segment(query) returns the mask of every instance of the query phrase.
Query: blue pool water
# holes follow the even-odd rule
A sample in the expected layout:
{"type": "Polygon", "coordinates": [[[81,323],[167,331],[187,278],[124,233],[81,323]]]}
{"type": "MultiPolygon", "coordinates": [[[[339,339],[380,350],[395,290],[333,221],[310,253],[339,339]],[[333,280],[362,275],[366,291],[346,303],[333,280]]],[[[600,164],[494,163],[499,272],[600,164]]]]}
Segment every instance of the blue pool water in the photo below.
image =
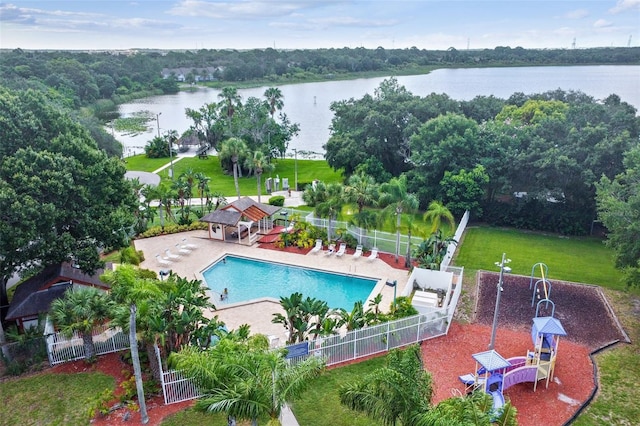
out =
{"type": "MultiPolygon", "coordinates": [[[[236,303],[264,297],[271,297],[279,300],[281,296],[287,297],[296,292],[302,293],[303,297],[310,297],[326,301],[330,308],[342,308],[351,311],[355,302],[359,300],[365,303],[378,280],[357,277],[256,260],[232,256],[225,256],[224,261],[219,261],[203,272],[203,276],[208,287],[217,294],[222,293],[224,288],[228,288],[228,297],[224,303],[236,303]]],[[[213,300],[214,304],[221,304],[220,300],[213,300]]]]}

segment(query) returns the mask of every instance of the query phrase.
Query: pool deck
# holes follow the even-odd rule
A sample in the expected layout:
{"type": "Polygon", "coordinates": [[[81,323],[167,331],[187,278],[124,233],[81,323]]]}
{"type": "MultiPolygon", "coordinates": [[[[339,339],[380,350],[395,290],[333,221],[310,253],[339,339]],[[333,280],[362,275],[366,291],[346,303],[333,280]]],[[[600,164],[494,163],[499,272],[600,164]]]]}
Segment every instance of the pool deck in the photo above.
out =
{"type": "MultiPolygon", "coordinates": [[[[260,248],[258,244],[250,246],[208,239],[208,231],[191,231],[187,232],[136,240],[134,244],[137,250],[142,250],[146,260],[139,266],[158,272],[162,270],[169,270],[183,278],[203,280],[202,272],[210,265],[225,255],[230,254],[251,258],[276,262],[339,273],[378,279],[378,283],[372,292],[370,298],[382,292],[381,309],[386,312],[393,301],[394,289],[385,285],[386,281],[397,281],[397,295],[400,295],[409,278],[407,271],[393,268],[379,259],[369,260],[365,257],[354,259],[352,255],[346,254],[341,257],[328,256],[321,252],[304,255],[260,248]],[[165,257],[165,250],[169,249],[174,256],[178,254],[177,244],[182,244],[184,238],[186,243],[198,245],[190,254],[182,256],[169,265],[160,265],[155,258],[157,254],[165,257]]],[[[273,324],[271,320],[275,312],[285,314],[278,301],[264,299],[242,304],[231,304],[227,305],[219,300],[219,294],[212,292],[210,296],[217,309],[204,314],[208,317],[218,316],[230,330],[238,328],[241,324],[250,324],[252,333],[268,335],[274,345],[283,345],[286,341],[285,328],[280,324],[273,324]]]]}

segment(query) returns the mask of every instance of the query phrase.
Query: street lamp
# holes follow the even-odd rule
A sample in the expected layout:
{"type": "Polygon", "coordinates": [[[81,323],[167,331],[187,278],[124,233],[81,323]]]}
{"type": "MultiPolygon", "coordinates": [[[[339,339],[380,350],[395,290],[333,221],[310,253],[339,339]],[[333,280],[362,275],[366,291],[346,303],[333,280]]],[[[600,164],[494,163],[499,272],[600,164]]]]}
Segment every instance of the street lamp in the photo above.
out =
{"type": "Polygon", "coordinates": [[[506,253],[503,253],[501,262],[495,262],[496,266],[500,267],[500,271],[499,280],[497,286],[497,291],[496,302],[493,321],[491,338],[489,346],[489,350],[493,350],[495,346],[495,340],[497,328],[499,308],[500,299],[502,290],[504,272],[509,273],[512,269],[505,265],[511,261],[511,259],[506,259],[506,253]]]}
{"type": "Polygon", "coordinates": [[[297,187],[298,181],[297,160],[297,149],[294,148],[294,173],[295,179],[294,177],[295,183],[295,190],[298,191],[298,185],[297,187]]]}
{"type": "Polygon", "coordinates": [[[160,112],[156,114],[157,128],[157,134],[159,138],[160,136],[160,130],[159,119],[159,115],[163,114],[160,112]]]}

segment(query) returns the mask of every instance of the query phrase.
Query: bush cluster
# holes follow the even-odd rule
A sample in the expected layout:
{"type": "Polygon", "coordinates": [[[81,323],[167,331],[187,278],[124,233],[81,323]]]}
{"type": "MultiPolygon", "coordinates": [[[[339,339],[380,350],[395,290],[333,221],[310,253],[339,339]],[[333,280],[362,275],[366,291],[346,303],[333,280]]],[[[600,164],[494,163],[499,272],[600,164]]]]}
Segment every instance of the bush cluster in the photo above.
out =
{"type": "Polygon", "coordinates": [[[171,234],[195,230],[205,230],[208,228],[208,224],[204,222],[197,221],[187,225],[179,225],[175,224],[169,225],[164,226],[164,230],[162,227],[158,226],[153,227],[142,233],[136,237],[140,239],[145,238],[155,237],[155,236],[171,234]]]}
{"type": "Polygon", "coordinates": [[[285,198],[286,197],[282,196],[278,195],[278,196],[269,197],[268,204],[274,206],[282,207],[284,206],[285,198]]]}

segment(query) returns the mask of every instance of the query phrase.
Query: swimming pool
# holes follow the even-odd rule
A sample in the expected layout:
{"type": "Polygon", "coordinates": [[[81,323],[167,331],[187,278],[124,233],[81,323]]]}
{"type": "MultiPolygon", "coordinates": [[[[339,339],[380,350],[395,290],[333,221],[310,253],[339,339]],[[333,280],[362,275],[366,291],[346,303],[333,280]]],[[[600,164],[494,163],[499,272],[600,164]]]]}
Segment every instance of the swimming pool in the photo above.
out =
{"type": "MultiPolygon", "coordinates": [[[[202,272],[206,284],[217,295],[221,294],[226,287],[228,291],[228,296],[224,303],[238,303],[260,298],[269,297],[277,299],[290,296],[293,292],[300,292],[305,298],[310,297],[326,301],[330,308],[343,308],[350,311],[356,301],[361,300],[365,304],[378,280],[321,271],[294,266],[228,255],[202,272]]],[[[218,299],[212,302],[218,305],[222,302],[218,299]]]]}

